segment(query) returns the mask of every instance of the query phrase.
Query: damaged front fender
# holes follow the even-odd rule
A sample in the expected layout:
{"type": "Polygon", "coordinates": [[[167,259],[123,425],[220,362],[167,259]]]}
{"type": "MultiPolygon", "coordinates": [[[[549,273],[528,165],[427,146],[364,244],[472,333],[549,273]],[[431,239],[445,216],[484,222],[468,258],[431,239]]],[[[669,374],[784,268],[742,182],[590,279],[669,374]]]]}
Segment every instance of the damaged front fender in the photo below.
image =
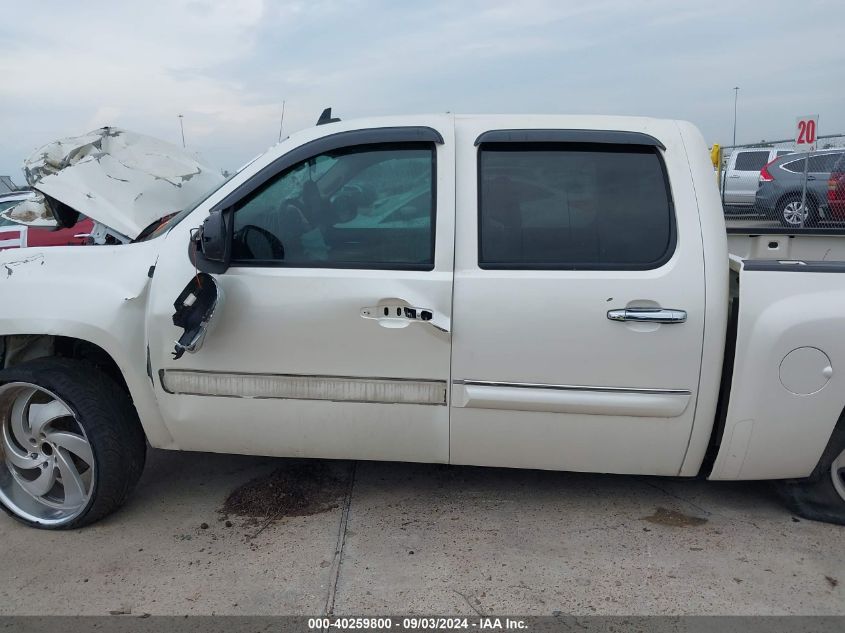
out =
{"type": "Polygon", "coordinates": [[[129,390],[150,442],[156,446],[171,446],[173,441],[161,417],[147,373],[146,340],[146,314],[152,280],[148,274],[159,256],[156,242],[127,245],[107,245],[95,248],[38,248],[0,252],[0,337],[62,337],[87,342],[104,350],[117,366],[129,390]]]}

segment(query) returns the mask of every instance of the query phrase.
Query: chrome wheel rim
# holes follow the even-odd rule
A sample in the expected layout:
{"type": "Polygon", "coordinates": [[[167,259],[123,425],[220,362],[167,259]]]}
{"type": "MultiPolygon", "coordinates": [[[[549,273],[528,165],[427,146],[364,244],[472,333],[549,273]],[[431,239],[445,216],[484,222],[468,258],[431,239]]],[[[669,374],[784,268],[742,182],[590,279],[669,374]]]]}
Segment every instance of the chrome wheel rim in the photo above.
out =
{"type": "Polygon", "coordinates": [[[834,487],[840,497],[845,501],[845,450],[843,450],[833,462],[831,466],[831,475],[834,487]]]}
{"type": "Polygon", "coordinates": [[[70,522],[88,507],[94,487],[96,470],[91,445],[73,410],[60,398],[44,388],[29,383],[15,382],[0,386],[0,498],[6,507],[21,518],[41,524],[54,525],[70,522]]]}
{"type": "Polygon", "coordinates": [[[801,225],[802,220],[806,222],[808,214],[806,208],[802,205],[800,201],[791,201],[784,206],[783,215],[785,222],[792,225],[801,225]]]}

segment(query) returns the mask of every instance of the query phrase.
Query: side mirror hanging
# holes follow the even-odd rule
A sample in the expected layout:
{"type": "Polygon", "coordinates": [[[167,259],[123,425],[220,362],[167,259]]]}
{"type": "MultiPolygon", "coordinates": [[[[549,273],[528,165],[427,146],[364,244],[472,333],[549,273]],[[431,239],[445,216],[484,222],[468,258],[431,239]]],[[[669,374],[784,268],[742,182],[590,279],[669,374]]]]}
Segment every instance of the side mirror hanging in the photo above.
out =
{"type": "Polygon", "coordinates": [[[201,226],[193,231],[191,235],[190,254],[191,260],[199,271],[216,274],[220,274],[226,271],[230,266],[233,235],[233,219],[231,210],[215,210],[210,213],[201,226]]]}

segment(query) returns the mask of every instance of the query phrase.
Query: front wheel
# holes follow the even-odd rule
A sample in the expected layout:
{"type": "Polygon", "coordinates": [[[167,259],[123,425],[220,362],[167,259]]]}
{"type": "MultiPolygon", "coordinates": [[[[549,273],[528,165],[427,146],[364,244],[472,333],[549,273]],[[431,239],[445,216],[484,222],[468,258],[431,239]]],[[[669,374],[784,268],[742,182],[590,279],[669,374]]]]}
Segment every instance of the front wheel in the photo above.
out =
{"type": "Polygon", "coordinates": [[[126,393],[104,374],[87,363],[67,359],[47,358],[32,361],[0,371],[0,506],[13,517],[33,527],[49,529],[64,529],[81,527],[103,518],[121,506],[140,476],[145,461],[146,443],[135,409],[126,393]]]}
{"type": "Polygon", "coordinates": [[[842,415],[832,435],[828,445],[817,466],[809,478],[801,480],[786,480],[776,482],[777,489],[788,507],[800,516],[813,520],[845,525],[845,414],[842,415]]]}

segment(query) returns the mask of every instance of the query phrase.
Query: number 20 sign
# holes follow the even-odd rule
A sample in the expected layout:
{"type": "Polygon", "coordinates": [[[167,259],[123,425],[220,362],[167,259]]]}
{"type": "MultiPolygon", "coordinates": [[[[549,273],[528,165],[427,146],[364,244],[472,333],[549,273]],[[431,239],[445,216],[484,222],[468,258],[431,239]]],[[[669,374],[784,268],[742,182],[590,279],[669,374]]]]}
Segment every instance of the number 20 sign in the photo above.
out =
{"type": "Polygon", "coordinates": [[[818,115],[805,115],[797,118],[795,144],[795,152],[803,152],[813,151],[816,149],[817,139],[818,115]]]}

